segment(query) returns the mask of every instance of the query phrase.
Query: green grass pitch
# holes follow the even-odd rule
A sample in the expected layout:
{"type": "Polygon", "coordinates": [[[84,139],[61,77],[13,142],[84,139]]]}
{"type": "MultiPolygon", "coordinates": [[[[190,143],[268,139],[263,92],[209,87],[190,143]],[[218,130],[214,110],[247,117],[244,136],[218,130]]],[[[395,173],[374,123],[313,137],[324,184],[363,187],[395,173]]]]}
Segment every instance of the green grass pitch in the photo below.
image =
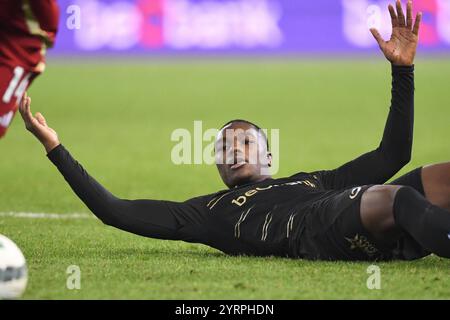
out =
{"type": "MultiPolygon", "coordinates": [[[[202,120],[204,129],[218,127],[231,118],[244,118],[254,121],[264,128],[280,128],[280,177],[302,171],[333,168],[377,146],[381,137],[390,102],[390,67],[381,57],[335,61],[282,59],[226,60],[147,60],[127,61],[117,60],[76,62],[50,59],[47,70],[33,85],[30,91],[33,111],[41,111],[58,134],[62,142],[93,176],[115,194],[124,198],[144,198],[181,200],[225,188],[213,165],[174,165],[169,158],[174,143],[169,138],[175,128],[186,128],[193,132],[193,120],[202,120]]],[[[228,257],[207,246],[142,238],[105,226],[98,219],[31,219],[0,216],[0,232],[13,239],[23,250],[29,266],[29,283],[24,299],[43,299],[127,298],[134,299],[367,299],[450,298],[450,261],[433,256],[414,262],[377,263],[381,271],[381,290],[369,290],[366,285],[369,263],[315,262],[277,258],[228,257]],[[68,290],[66,268],[75,264],[81,268],[81,290],[68,290]]],[[[88,213],[87,209],[74,195],[57,171],[46,158],[43,149],[23,127],[21,119],[17,116],[5,140],[0,141],[0,212],[88,213]]],[[[450,160],[450,60],[419,59],[416,63],[416,114],[413,159],[399,174],[424,164],[450,160]]]]}

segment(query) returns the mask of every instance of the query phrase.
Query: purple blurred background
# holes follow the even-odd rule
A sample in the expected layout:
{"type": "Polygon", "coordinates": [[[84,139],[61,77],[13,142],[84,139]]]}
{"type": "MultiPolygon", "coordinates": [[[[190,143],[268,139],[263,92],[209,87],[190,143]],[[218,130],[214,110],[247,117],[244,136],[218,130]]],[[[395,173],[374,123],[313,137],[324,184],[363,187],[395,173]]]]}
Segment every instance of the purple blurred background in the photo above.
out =
{"type": "MultiPolygon", "coordinates": [[[[312,54],[357,53],[373,52],[377,45],[369,31],[370,26],[378,27],[385,39],[389,36],[391,27],[386,0],[316,0],[312,1],[294,0],[60,0],[61,23],[56,46],[52,54],[148,54],[209,53],[232,54],[261,53],[265,54],[306,53],[312,54]]],[[[422,11],[424,15],[420,36],[420,44],[422,52],[450,53],[450,0],[414,0],[415,12],[422,11]]]]}

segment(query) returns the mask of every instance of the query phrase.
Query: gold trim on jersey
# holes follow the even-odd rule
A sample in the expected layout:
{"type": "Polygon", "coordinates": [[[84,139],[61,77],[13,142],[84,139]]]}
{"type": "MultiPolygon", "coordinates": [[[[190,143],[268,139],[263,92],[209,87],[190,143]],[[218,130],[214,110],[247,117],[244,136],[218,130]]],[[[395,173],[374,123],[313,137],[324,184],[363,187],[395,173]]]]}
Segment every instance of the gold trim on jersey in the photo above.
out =
{"type": "Polygon", "coordinates": [[[308,180],[298,180],[296,181],[292,181],[279,184],[275,184],[269,185],[265,187],[257,187],[253,189],[247,191],[242,195],[240,195],[232,200],[231,203],[236,205],[240,207],[246,203],[248,197],[250,197],[261,191],[269,190],[270,189],[274,187],[298,185],[299,184],[308,186],[312,188],[316,188],[315,184],[308,180]]]}
{"type": "Polygon", "coordinates": [[[211,210],[217,203],[219,201],[225,196],[229,194],[235,190],[233,190],[231,191],[225,192],[222,196],[218,197],[214,197],[213,199],[208,202],[207,207],[211,210]],[[213,201],[214,203],[211,206],[211,204],[213,201]]]}

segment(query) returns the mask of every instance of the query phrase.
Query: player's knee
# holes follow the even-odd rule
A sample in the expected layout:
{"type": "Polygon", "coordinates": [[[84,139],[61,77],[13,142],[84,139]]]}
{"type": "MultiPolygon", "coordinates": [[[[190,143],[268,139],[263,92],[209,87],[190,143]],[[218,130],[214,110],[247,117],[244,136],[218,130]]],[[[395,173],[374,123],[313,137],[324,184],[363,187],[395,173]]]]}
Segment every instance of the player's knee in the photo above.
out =
{"type": "Polygon", "coordinates": [[[434,164],[423,166],[422,173],[424,179],[427,180],[431,180],[431,183],[436,184],[441,184],[448,188],[450,188],[450,162],[447,162],[443,163],[434,164]]]}
{"type": "Polygon", "coordinates": [[[422,168],[422,182],[425,193],[427,200],[433,204],[445,209],[450,210],[450,162],[446,162],[448,163],[443,163],[427,165],[422,168]]]}
{"type": "Polygon", "coordinates": [[[363,224],[368,230],[378,234],[388,231],[395,228],[394,208],[395,196],[398,190],[404,186],[390,185],[376,185],[371,187],[363,194],[361,202],[361,215],[363,224]]]}
{"type": "Polygon", "coordinates": [[[449,162],[444,165],[444,167],[443,174],[447,191],[450,193],[450,162],[449,162]]]}
{"type": "Polygon", "coordinates": [[[444,189],[443,193],[444,195],[442,198],[443,202],[441,206],[442,207],[448,210],[450,210],[450,163],[447,163],[447,166],[445,166],[445,169],[443,173],[444,179],[444,189]]]}

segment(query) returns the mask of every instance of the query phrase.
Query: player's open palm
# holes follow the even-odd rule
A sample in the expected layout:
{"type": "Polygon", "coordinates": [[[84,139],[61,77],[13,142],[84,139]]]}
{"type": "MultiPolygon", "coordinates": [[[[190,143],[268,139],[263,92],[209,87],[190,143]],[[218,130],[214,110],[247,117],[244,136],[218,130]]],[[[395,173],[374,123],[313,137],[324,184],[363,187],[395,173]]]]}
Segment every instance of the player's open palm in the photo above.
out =
{"type": "Polygon", "coordinates": [[[19,111],[24,121],[26,127],[44,146],[47,151],[48,152],[60,144],[56,131],[49,127],[48,126],[45,119],[42,114],[38,113],[34,116],[32,115],[30,107],[31,103],[31,98],[25,93],[19,105],[19,111]]]}
{"type": "Polygon", "coordinates": [[[418,41],[419,30],[422,14],[419,12],[416,16],[414,24],[413,25],[412,8],[412,1],[408,0],[407,7],[407,13],[405,17],[402,7],[401,0],[396,0],[396,12],[392,5],[388,6],[392,21],[392,34],[389,41],[384,41],[376,28],[369,29],[377,41],[386,58],[392,63],[396,65],[413,65],[418,41]]]}

